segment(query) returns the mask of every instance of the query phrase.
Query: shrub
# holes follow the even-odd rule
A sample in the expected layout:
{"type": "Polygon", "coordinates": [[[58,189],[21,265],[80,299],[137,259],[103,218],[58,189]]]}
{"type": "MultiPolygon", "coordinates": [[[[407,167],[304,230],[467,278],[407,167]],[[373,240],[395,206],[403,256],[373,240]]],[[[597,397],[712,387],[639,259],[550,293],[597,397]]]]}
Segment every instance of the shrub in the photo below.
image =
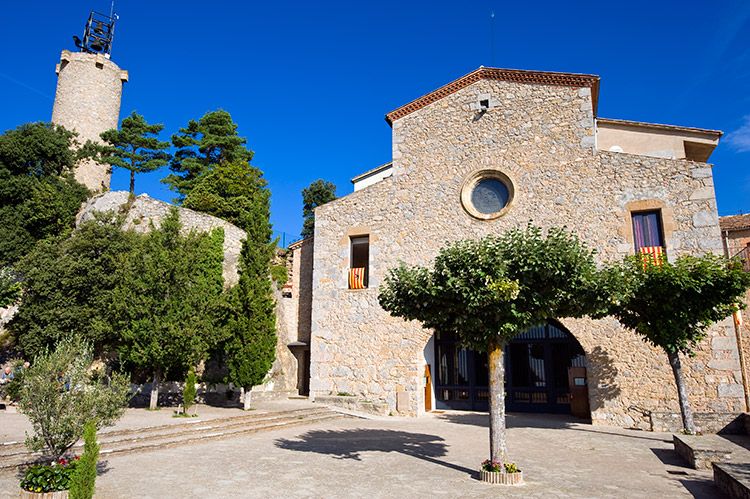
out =
{"type": "Polygon", "coordinates": [[[27,491],[39,493],[61,491],[69,489],[71,479],[79,464],[78,458],[71,460],[61,458],[49,465],[35,465],[30,467],[26,470],[20,483],[21,488],[27,491]]]}
{"type": "Polygon", "coordinates": [[[86,423],[84,430],[84,452],[79,461],[70,479],[69,495],[70,499],[91,499],[94,493],[99,453],[99,446],[96,440],[96,425],[92,420],[86,423]]]}
{"type": "Polygon", "coordinates": [[[195,386],[197,381],[196,376],[194,368],[191,367],[188,373],[185,381],[185,385],[183,389],[183,413],[187,414],[190,408],[194,405],[196,396],[196,388],[195,386]]]}
{"type": "Polygon", "coordinates": [[[19,410],[28,417],[33,429],[32,435],[27,434],[26,445],[32,451],[42,451],[48,456],[55,458],[62,456],[71,446],[81,438],[86,422],[92,421],[97,428],[112,425],[123,413],[129,397],[129,382],[126,376],[116,373],[108,376],[101,370],[91,369],[93,357],[91,345],[76,338],[69,338],[61,341],[55,349],[35,358],[31,366],[25,370],[24,381],[20,391],[19,410]]]}

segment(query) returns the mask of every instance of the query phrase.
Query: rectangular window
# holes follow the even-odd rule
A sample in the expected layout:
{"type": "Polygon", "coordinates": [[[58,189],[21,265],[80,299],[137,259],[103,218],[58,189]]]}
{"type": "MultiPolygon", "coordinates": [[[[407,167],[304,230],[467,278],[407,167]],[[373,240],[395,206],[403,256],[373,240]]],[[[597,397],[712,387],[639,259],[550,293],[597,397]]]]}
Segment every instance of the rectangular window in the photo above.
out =
{"type": "Polygon", "coordinates": [[[634,240],[634,244],[636,253],[642,253],[644,248],[663,248],[664,246],[661,212],[658,210],[653,211],[648,211],[632,213],[632,220],[634,240]]]}
{"type": "Polygon", "coordinates": [[[351,237],[350,267],[349,272],[349,289],[364,289],[368,287],[369,273],[369,236],[351,237]]]}

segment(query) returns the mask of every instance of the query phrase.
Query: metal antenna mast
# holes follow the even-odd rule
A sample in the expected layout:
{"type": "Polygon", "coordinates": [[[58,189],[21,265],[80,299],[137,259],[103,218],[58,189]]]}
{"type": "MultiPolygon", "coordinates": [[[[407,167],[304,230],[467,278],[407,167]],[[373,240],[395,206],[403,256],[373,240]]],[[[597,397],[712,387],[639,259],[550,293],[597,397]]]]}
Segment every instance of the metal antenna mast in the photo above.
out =
{"type": "Polygon", "coordinates": [[[491,66],[495,67],[495,53],[494,34],[495,14],[493,9],[490,15],[490,40],[491,62],[491,66]]]}

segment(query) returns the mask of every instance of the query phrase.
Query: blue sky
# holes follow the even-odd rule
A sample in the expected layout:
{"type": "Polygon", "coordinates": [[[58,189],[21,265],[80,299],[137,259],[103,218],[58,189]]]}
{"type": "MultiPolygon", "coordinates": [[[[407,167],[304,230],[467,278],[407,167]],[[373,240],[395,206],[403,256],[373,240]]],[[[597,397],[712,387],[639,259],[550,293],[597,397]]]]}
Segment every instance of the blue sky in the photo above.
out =
{"type": "MultiPolygon", "coordinates": [[[[336,182],[339,196],[351,192],[350,177],[391,159],[391,134],[383,114],[482,65],[526,69],[591,73],[602,76],[599,116],[718,129],[728,133],[712,157],[720,215],[750,212],[750,2],[743,0],[525,2],[471,1],[286,2],[172,1],[117,0],[116,11],[120,14],[112,59],[131,74],[124,92],[121,117],[136,109],[150,121],[166,124],[165,138],[189,121],[219,107],[230,112],[255,153],[254,164],[264,171],[272,192],[272,220],[275,229],[296,235],[301,227],[301,189],[318,177],[336,182]],[[493,58],[489,12],[495,11],[493,58]]],[[[54,68],[62,48],[73,49],[72,34],[80,35],[89,10],[109,11],[109,0],[39,0],[31,2],[4,2],[0,14],[0,30],[7,45],[0,70],[0,131],[28,121],[50,120],[55,84],[54,68]]],[[[167,171],[137,177],[136,190],[169,201],[173,196],[159,180],[167,171]]],[[[128,189],[125,172],[114,172],[113,189],[128,189]]]]}

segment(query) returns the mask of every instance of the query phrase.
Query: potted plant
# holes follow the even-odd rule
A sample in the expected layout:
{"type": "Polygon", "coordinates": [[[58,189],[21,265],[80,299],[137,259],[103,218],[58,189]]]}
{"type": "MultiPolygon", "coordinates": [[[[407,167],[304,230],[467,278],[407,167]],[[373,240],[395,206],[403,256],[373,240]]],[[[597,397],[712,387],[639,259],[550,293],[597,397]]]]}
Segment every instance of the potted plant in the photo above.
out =
{"type": "Polygon", "coordinates": [[[523,483],[523,472],[519,469],[515,463],[494,461],[487,459],[482,463],[480,473],[480,479],[488,483],[510,485],[518,485],[523,483]]]}
{"type": "Polygon", "coordinates": [[[22,490],[20,496],[23,499],[67,499],[71,480],[80,459],[76,457],[69,460],[64,458],[60,458],[48,465],[42,464],[34,465],[26,469],[20,484],[22,490]]]}

